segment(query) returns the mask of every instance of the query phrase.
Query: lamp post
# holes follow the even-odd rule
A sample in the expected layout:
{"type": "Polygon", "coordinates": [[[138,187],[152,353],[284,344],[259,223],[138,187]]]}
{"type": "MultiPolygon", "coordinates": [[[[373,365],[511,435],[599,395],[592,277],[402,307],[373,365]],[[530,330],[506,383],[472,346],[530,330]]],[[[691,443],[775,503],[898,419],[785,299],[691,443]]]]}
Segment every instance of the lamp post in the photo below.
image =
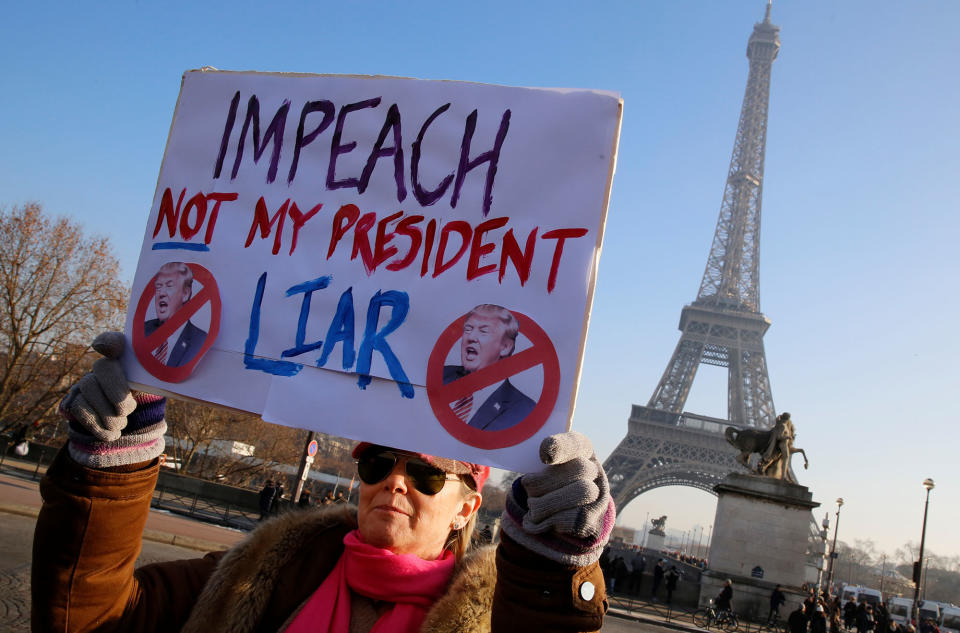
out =
{"type": "Polygon", "coordinates": [[[930,492],[934,487],[934,481],[930,478],[923,480],[923,485],[926,490],[926,497],[923,522],[920,548],[918,560],[915,564],[914,575],[915,590],[913,602],[913,615],[919,625],[919,618],[917,618],[917,604],[919,599],[920,583],[923,565],[923,559],[925,540],[925,535],[927,520],[927,514],[929,503],[929,496],[930,492]]]}
{"type": "MultiPolygon", "coordinates": [[[[827,557],[826,544],[829,532],[829,515],[827,512],[822,521],[822,530],[820,534],[823,541],[823,545],[824,549],[823,554],[821,557],[821,564],[818,572],[817,585],[817,596],[821,595],[823,588],[823,578],[824,566],[822,563],[823,559],[827,557]]],[[[827,592],[829,595],[829,587],[827,592]]]]}
{"type": "Polygon", "coordinates": [[[828,591],[832,592],[832,586],[833,574],[836,557],[836,546],[839,523],[839,518],[840,510],[844,502],[843,498],[839,498],[836,500],[837,506],[834,537],[831,546],[829,568],[827,582],[828,591]]]}
{"type": "Polygon", "coordinates": [[[703,553],[701,547],[703,533],[702,535],[702,526],[700,526],[700,530],[698,538],[697,553],[696,555],[698,559],[703,558],[702,553],[703,553]]]}

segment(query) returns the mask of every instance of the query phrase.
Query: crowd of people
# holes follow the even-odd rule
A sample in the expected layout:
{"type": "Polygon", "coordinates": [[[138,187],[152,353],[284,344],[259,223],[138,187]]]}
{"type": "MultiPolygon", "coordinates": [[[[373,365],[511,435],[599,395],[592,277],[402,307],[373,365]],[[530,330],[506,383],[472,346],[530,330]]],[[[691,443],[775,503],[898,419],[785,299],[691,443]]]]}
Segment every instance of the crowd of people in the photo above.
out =
{"type": "MultiPolygon", "coordinates": [[[[819,594],[814,590],[810,590],[809,594],[802,604],[788,615],[786,628],[789,633],[841,633],[856,631],[856,633],[918,633],[912,624],[901,625],[891,619],[886,602],[871,603],[864,599],[857,602],[851,595],[845,603],[839,596],[831,596],[824,592],[819,594]]],[[[779,607],[785,602],[779,584],[770,597],[770,622],[777,621],[779,614],[779,607]]],[[[920,633],[940,633],[936,623],[931,620],[925,620],[920,623],[920,633]]]]}
{"type": "MultiPolygon", "coordinates": [[[[259,495],[260,520],[262,521],[268,517],[277,514],[284,499],[284,488],[282,480],[267,480],[259,495]]],[[[319,501],[314,502],[310,488],[304,487],[297,502],[297,507],[306,508],[316,505],[329,505],[348,502],[342,491],[328,490],[320,496],[319,501]]]]}
{"type": "Polygon", "coordinates": [[[643,587],[647,564],[644,549],[615,552],[608,546],[602,554],[599,562],[609,592],[636,598],[647,597],[653,601],[663,600],[668,604],[672,603],[674,593],[683,575],[683,571],[674,564],[669,564],[666,558],[659,558],[653,566],[651,572],[651,583],[648,591],[644,591],[643,587]]]}

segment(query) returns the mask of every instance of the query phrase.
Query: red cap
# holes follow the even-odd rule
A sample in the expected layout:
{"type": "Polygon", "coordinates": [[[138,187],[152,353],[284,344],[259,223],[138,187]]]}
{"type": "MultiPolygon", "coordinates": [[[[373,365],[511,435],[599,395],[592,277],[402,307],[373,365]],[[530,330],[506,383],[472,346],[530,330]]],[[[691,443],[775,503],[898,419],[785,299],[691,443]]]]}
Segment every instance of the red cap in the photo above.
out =
{"type": "Polygon", "coordinates": [[[371,448],[383,448],[415,455],[426,462],[451,474],[464,475],[470,475],[474,481],[477,491],[480,492],[490,473],[490,467],[458,460],[448,459],[411,451],[405,451],[373,444],[369,442],[361,442],[353,449],[352,456],[357,459],[371,448]]]}

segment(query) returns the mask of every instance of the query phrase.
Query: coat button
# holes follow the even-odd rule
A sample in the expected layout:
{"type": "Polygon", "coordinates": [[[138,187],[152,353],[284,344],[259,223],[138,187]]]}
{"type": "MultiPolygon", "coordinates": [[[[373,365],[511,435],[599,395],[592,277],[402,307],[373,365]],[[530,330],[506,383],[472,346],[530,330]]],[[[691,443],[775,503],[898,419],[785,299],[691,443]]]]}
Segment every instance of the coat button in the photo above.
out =
{"type": "Polygon", "coordinates": [[[592,600],[595,594],[595,587],[593,583],[586,581],[581,584],[579,588],[579,594],[582,599],[586,601],[592,600]]]}

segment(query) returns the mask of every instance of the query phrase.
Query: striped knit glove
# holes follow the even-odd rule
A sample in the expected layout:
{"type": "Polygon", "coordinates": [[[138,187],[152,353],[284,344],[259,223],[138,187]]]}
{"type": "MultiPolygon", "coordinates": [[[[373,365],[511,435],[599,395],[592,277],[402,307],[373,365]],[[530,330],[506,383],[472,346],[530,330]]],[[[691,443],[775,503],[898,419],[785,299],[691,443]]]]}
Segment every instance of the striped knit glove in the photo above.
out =
{"type": "Polygon", "coordinates": [[[69,451],[72,458],[81,465],[94,468],[104,468],[137,463],[152,460],[164,451],[164,437],[167,427],[164,417],[166,400],[162,397],[130,390],[119,359],[123,353],[125,341],[122,332],[107,332],[96,337],[91,347],[105,357],[95,362],[91,373],[86,374],[70,390],[59,405],[60,414],[69,422],[69,451]]]}
{"type": "Polygon", "coordinates": [[[577,432],[566,432],[545,438],[540,447],[540,460],[547,465],[542,471],[517,478],[508,494],[502,520],[502,529],[516,542],[534,552],[559,563],[582,567],[597,562],[609,538],[615,519],[615,507],[609,492],[608,481],[587,437],[577,432]]]}

